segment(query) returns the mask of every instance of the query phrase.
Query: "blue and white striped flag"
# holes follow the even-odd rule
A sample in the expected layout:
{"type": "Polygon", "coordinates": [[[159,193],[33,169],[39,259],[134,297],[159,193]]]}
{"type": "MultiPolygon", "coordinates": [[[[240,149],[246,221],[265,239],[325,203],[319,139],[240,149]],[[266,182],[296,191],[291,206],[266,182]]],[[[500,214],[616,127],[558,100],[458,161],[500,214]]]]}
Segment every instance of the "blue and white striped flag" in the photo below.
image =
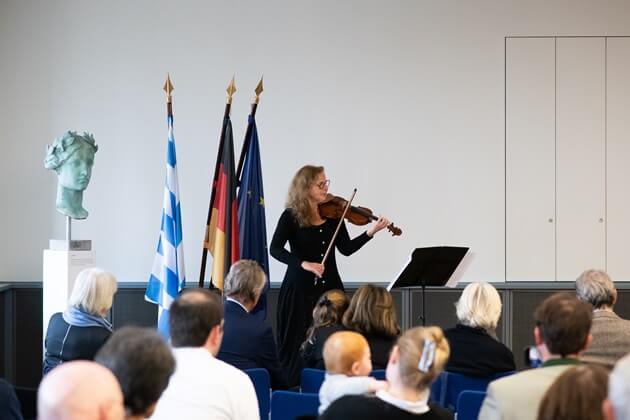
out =
{"type": "Polygon", "coordinates": [[[185,285],[185,274],[182,235],[182,221],[179,197],[178,181],[176,165],[176,151],[173,133],[173,117],[170,111],[167,119],[168,127],[167,166],[160,234],[153,266],[145,295],[145,300],[158,304],[158,330],[164,337],[169,337],[168,322],[168,309],[173,301],[185,285]]]}

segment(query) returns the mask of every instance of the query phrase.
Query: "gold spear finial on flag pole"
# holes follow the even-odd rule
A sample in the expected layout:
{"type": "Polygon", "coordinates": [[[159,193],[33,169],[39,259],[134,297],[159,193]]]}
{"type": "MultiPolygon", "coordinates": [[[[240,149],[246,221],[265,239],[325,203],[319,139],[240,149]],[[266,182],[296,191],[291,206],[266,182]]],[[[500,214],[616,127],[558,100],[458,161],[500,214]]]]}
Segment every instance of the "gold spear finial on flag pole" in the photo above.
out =
{"type": "Polygon", "coordinates": [[[227,103],[230,104],[232,103],[232,97],[233,95],[236,91],[235,81],[235,77],[233,75],[233,77],[226,91],[227,91],[228,95],[227,99],[227,103]]]}
{"type": "Polygon", "coordinates": [[[163,88],[167,95],[167,103],[172,103],[172,92],[174,88],[170,79],[170,75],[171,74],[167,73],[167,78],[163,88]]]}
{"type": "Polygon", "coordinates": [[[261,78],[258,84],[255,89],[255,92],[256,94],[253,100],[253,103],[258,104],[260,99],[260,95],[263,91],[264,90],[263,85],[263,76],[261,76],[261,78]]]}

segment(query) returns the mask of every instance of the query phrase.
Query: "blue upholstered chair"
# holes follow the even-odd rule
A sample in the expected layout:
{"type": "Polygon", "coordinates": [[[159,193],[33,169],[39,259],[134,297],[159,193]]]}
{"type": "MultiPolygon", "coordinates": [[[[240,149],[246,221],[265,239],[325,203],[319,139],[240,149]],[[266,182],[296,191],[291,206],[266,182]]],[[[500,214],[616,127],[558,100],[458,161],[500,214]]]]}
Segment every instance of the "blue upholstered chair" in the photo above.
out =
{"type": "Polygon", "coordinates": [[[306,393],[319,393],[319,390],[324,380],[325,376],[325,372],[324,370],[309,368],[304,368],[301,373],[300,388],[301,392],[306,393]]]}
{"type": "Polygon", "coordinates": [[[318,415],[319,397],[317,393],[302,393],[287,391],[273,391],[271,398],[271,420],[293,420],[301,416],[311,416],[315,417],[318,415]]]}
{"type": "MultiPolygon", "coordinates": [[[[325,378],[325,371],[318,369],[306,368],[302,370],[301,375],[300,386],[301,392],[312,393],[319,393],[319,390],[325,378]]],[[[378,370],[373,370],[369,375],[380,380],[385,380],[385,369],[380,369],[378,370]]]]}
{"type": "Polygon", "coordinates": [[[478,391],[462,391],[457,399],[456,410],[456,420],[477,420],[484,398],[485,400],[486,392],[478,391]]]}
{"type": "Polygon", "coordinates": [[[270,377],[268,371],[262,368],[245,369],[244,371],[250,378],[254,386],[258,401],[260,418],[264,420],[269,418],[271,389],[270,386],[270,377]]]}
{"type": "Polygon", "coordinates": [[[443,372],[440,376],[440,387],[438,403],[444,407],[449,409],[455,411],[456,406],[459,395],[462,391],[480,391],[485,392],[490,382],[496,379],[513,374],[515,372],[511,371],[502,373],[489,377],[481,378],[468,376],[451,372],[443,372]]]}

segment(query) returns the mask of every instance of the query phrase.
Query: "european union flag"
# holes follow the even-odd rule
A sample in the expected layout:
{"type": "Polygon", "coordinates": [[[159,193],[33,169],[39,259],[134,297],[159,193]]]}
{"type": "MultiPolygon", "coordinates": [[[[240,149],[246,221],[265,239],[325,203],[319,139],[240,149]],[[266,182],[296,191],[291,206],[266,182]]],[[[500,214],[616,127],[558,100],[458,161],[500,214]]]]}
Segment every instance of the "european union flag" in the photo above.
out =
{"type": "Polygon", "coordinates": [[[267,284],[257,305],[252,312],[257,314],[264,319],[266,315],[266,294],[269,288],[269,267],[264,199],[262,171],[258,135],[254,115],[249,115],[248,128],[249,138],[246,138],[244,143],[247,147],[243,170],[238,195],[238,211],[240,254],[240,259],[249,259],[257,261],[263,269],[267,277],[267,284]]]}

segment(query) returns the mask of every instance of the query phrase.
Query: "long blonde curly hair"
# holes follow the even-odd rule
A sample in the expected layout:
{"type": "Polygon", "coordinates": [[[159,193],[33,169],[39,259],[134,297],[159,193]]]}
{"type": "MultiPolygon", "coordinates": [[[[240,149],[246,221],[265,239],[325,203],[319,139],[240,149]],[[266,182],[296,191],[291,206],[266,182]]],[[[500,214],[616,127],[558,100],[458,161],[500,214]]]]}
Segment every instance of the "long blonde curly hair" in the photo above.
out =
{"type": "Polygon", "coordinates": [[[292,180],[289,190],[285,206],[292,211],[293,215],[298,223],[300,227],[311,226],[315,215],[312,214],[312,209],[308,197],[309,189],[318,175],[324,171],[324,166],[305,165],[297,171],[292,180]]]}

